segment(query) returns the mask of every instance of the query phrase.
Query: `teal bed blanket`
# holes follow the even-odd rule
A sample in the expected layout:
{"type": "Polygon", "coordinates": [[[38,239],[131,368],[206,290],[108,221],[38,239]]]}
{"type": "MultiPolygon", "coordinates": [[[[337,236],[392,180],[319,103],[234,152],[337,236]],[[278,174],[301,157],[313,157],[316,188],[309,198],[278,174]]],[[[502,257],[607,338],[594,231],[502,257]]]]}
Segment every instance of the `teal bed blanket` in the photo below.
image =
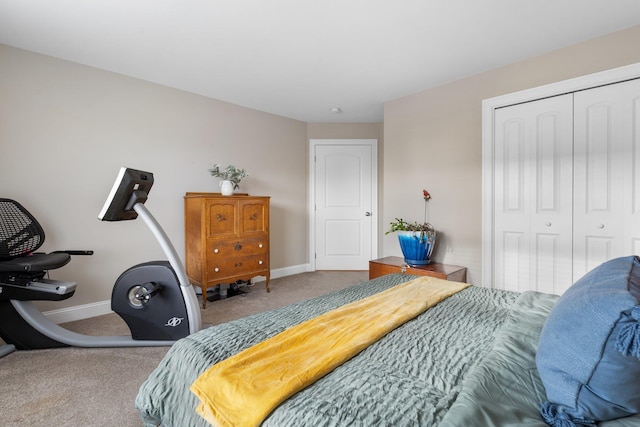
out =
{"type": "MultiPolygon", "coordinates": [[[[539,334],[547,314],[558,297],[529,291],[521,294],[472,286],[452,296],[396,329],[312,385],[299,392],[275,409],[262,425],[267,426],[535,426],[546,426],[538,414],[538,404],[544,400],[544,391],[535,367],[535,353],[539,334]]],[[[188,389],[195,379],[210,366],[305,320],[415,278],[407,275],[395,274],[386,276],[320,297],[203,330],[177,342],[141,387],[135,403],[145,425],[173,427],[209,425],[194,411],[199,401],[188,389]]],[[[638,425],[640,418],[601,423],[602,427],[623,427],[638,425]]]]}

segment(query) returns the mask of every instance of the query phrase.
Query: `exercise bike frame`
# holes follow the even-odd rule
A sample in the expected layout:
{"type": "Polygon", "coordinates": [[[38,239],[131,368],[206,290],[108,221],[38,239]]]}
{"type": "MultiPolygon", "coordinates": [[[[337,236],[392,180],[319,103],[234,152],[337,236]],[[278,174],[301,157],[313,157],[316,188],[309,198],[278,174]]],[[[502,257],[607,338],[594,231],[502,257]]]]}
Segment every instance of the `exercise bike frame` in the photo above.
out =
{"type": "MultiPolygon", "coordinates": [[[[40,312],[31,301],[9,300],[18,314],[34,329],[43,335],[57,342],[62,346],[92,347],[130,347],[153,346],[171,346],[175,340],[137,340],[129,336],[90,336],[73,332],[57,325],[40,312]]],[[[143,203],[135,203],[133,208],[146,224],[160,245],[177,277],[186,308],[189,327],[189,334],[199,331],[202,327],[200,310],[195,291],[188,279],[185,269],[174,247],[165,232],[143,203]]],[[[0,346],[0,357],[10,353],[15,349],[14,345],[0,346]]]]}

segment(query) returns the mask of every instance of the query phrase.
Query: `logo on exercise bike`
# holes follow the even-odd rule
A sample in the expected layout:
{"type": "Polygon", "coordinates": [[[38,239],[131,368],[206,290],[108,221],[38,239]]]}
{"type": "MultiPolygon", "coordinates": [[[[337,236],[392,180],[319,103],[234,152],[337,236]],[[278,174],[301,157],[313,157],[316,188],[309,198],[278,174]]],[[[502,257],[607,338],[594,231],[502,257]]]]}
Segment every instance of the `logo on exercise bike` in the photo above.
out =
{"type": "Polygon", "coordinates": [[[167,323],[163,326],[170,327],[175,327],[179,326],[184,318],[175,317],[171,317],[173,318],[168,319],[167,323]]]}

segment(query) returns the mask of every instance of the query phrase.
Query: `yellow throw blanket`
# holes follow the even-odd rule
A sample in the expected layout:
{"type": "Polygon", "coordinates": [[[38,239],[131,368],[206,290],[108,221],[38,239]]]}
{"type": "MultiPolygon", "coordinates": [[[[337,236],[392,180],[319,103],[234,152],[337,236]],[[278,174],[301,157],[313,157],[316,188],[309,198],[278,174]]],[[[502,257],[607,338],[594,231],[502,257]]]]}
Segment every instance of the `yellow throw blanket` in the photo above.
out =
{"type": "Polygon", "coordinates": [[[471,285],[465,283],[451,282],[430,277],[421,277],[361,300],[343,306],[290,328],[225,360],[214,365],[202,374],[191,386],[191,391],[202,401],[196,411],[210,423],[218,427],[257,426],[284,400],[327,374],[394,329],[450,296],[471,285]]]}

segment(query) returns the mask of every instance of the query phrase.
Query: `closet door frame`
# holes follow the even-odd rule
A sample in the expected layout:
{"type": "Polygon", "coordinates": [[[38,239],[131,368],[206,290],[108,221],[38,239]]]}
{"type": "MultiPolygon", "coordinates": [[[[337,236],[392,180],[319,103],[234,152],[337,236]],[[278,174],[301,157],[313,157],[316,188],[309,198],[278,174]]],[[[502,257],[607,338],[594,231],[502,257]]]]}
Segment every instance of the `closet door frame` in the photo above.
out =
{"type": "Polygon", "coordinates": [[[494,268],[494,202],[495,198],[494,165],[495,152],[494,145],[494,118],[495,110],[499,108],[549,97],[616,83],[640,77],[640,63],[629,65],[530,89],[484,100],[482,104],[482,190],[483,194],[482,201],[482,286],[493,288],[495,275],[494,268]]]}

